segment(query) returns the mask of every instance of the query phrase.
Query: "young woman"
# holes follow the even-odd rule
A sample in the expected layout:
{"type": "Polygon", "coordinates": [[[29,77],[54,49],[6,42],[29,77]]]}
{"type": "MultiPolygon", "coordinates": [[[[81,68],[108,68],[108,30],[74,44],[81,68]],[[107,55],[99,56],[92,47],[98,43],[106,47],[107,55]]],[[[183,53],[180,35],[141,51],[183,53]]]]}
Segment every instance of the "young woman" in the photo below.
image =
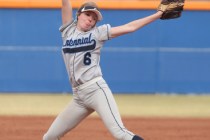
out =
{"type": "Polygon", "coordinates": [[[111,27],[108,23],[97,27],[96,24],[98,21],[102,20],[102,15],[99,10],[96,4],[92,2],[87,2],[82,5],[77,12],[76,20],[73,19],[72,14],[72,8],[69,0],[62,0],[62,25],[60,29],[62,35],[63,43],[62,51],[64,60],[71,84],[73,91],[73,99],[62,112],[58,115],[45,135],[44,134],[43,140],[58,140],[64,135],[75,127],[85,118],[93,112],[96,111],[104,123],[107,128],[116,140],[142,140],[144,139],[133,133],[125,128],[122,122],[115,100],[109,87],[103,78],[99,62],[100,62],[100,51],[103,46],[104,42],[112,38],[117,37],[121,35],[133,32],[150,23],[160,18],[163,12],[159,11],[150,16],[132,21],[124,25],[119,26],[115,27],[111,27]]]}

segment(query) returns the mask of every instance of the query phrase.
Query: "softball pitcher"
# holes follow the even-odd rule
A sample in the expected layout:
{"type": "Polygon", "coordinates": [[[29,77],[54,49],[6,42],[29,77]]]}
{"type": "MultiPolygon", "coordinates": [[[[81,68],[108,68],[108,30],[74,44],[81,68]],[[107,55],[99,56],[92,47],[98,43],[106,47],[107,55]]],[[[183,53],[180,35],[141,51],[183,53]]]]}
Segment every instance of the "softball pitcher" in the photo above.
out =
{"type": "Polygon", "coordinates": [[[63,43],[62,52],[64,60],[69,77],[73,90],[73,99],[61,113],[57,117],[52,124],[47,132],[43,137],[43,140],[58,140],[68,132],[77,126],[82,120],[95,111],[96,111],[109,131],[115,139],[120,140],[142,140],[144,139],[128,130],[124,126],[121,119],[115,100],[109,87],[103,78],[100,66],[100,55],[104,42],[112,38],[135,31],[139,29],[145,25],[150,23],[160,18],[163,12],[159,11],[154,14],[144,18],[136,20],[121,26],[115,27],[111,27],[108,23],[97,27],[96,24],[98,21],[102,20],[102,15],[99,10],[96,4],[92,2],[87,2],[82,5],[77,12],[76,19],[77,20],[73,20],[71,3],[67,0],[62,0],[62,25],[60,29],[62,35],[63,43]]]}

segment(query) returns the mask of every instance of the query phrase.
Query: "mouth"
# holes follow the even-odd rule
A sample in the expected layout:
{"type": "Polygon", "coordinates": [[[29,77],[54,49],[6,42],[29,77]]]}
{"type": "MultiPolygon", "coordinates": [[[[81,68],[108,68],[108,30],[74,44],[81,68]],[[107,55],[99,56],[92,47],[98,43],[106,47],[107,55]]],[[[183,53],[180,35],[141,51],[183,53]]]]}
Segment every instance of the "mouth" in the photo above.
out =
{"type": "Polygon", "coordinates": [[[88,27],[90,27],[92,25],[88,23],[84,24],[88,27]]]}

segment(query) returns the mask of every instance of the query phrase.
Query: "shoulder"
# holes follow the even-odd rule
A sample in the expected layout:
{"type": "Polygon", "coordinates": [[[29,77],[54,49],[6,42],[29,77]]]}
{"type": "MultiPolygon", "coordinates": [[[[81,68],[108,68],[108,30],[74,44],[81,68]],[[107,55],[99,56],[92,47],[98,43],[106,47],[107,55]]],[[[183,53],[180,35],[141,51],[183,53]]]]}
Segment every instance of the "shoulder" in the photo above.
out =
{"type": "Polygon", "coordinates": [[[68,27],[71,27],[76,26],[76,21],[73,20],[69,22],[65,24],[64,23],[61,27],[60,25],[59,31],[62,32],[68,27]]]}
{"type": "Polygon", "coordinates": [[[110,24],[104,24],[99,26],[98,25],[97,30],[101,31],[99,30],[108,30],[106,31],[110,30],[111,27],[110,24]]]}
{"type": "Polygon", "coordinates": [[[101,25],[97,27],[94,28],[94,31],[97,36],[98,36],[99,40],[108,40],[110,37],[110,31],[111,27],[110,24],[104,24],[102,25],[101,25]]]}
{"type": "Polygon", "coordinates": [[[59,28],[59,30],[62,34],[63,37],[69,33],[74,31],[72,30],[75,30],[76,28],[76,21],[71,21],[71,22],[64,24],[59,28]]]}

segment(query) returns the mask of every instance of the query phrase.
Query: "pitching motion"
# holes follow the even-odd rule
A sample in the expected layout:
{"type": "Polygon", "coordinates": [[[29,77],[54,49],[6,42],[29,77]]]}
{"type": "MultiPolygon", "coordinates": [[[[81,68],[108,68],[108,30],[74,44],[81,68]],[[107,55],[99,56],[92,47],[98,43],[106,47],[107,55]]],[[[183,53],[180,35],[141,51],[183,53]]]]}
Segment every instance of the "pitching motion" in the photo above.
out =
{"type": "Polygon", "coordinates": [[[118,108],[112,93],[108,85],[102,75],[102,71],[100,65],[100,58],[101,50],[105,42],[113,38],[139,30],[142,27],[159,19],[171,19],[180,17],[184,2],[179,4],[180,0],[176,2],[171,0],[163,0],[158,8],[157,12],[149,16],[135,20],[119,26],[113,27],[109,24],[105,24],[98,26],[95,25],[103,19],[101,12],[95,3],[91,2],[87,2],[82,5],[77,12],[75,20],[73,17],[71,4],[69,0],[62,0],[62,25],[60,28],[61,35],[63,40],[62,53],[65,64],[73,92],[73,99],[66,107],[56,118],[46,133],[43,137],[43,140],[58,140],[68,132],[77,126],[82,120],[95,111],[98,114],[108,130],[116,140],[143,140],[143,138],[132,132],[127,129],[122,122],[118,108]]]}

